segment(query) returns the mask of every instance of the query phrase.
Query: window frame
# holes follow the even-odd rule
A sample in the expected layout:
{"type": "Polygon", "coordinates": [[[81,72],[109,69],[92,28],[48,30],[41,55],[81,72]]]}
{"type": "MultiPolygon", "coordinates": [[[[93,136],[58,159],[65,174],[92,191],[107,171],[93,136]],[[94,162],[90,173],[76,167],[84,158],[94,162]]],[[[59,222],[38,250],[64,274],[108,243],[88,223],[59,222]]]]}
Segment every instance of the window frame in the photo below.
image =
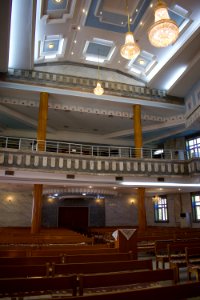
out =
{"type": "Polygon", "coordinates": [[[191,200],[192,216],[192,221],[196,223],[200,223],[200,196],[200,192],[194,192],[196,193],[191,193],[191,200]],[[195,197],[198,197],[199,199],[195,199],[195,197]]]}
{"type": "Polygon", "coordinates": [[[190,138],[186,140],[186,150],[188,159],[195,158],[200,158],[200,136],[195,136],[197,137],[190,138]]]}
{"type": "Polygon", "coordinates": [[[169,223],[168,203],[167,197],[166,195],[162,195],[157,197],[160,199],[154,202],[154,222],[157,223],[169,223]],[[166,203],[163,203],[164,202],[166,203]]]}

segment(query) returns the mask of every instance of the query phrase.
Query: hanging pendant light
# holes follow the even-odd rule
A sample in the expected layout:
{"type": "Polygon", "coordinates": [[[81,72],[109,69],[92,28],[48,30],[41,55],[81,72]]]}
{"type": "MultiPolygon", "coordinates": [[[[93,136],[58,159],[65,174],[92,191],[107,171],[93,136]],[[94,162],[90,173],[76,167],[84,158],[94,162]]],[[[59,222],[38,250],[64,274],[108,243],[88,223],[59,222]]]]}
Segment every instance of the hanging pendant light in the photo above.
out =
{"type": "Polygon", "coordinates": [[[162,0],[158,0],[158,2],[155,8],[155,22],[150,28],[148,32],[148,36],[151,44],[156,47],[166,47],[170,45],[175,42],[178,37],[179,33],[179,29],[175,21],[174,21],[169,17],[167,5],[162,0]]]}
{"type": "Polygon", "coordinates": [[[139,55],[140,51],[140,49],[137,43],[135,42],[133,34],[130,30],[130,20],[128,10],[128,1],[126,1],[126,6],[128,17],[128,32],[126,33],[125,40],[125,44],[121,47],[120,52],[121,56],[125,58],[126,59],[130,60],[135,58],[139,55]]]}
{"type": "Polygon", "coordinates": [[[97,80],[97,84],[93,91],[94,91],[94,94],[97,95],[102,95],[104,93],[104,89],[102,87],[100,82],[98,81],[97,80]]]}
{"type": "Polygon", "coordinates": [[[156,195],[152,197],[152,201],[156,204],[159,202],[160,198],[158,195],[156,195]]]}
{"type": "Polygon", "coordinates": [[[104,90],[102,86],[101,85],[99,73],[100,72],[99,67],[99,49],[98,51],[98,77],[97,84],[93,91],[95,95],[99,95],[98,96],[103,94],[104,92],[104,90]]]}

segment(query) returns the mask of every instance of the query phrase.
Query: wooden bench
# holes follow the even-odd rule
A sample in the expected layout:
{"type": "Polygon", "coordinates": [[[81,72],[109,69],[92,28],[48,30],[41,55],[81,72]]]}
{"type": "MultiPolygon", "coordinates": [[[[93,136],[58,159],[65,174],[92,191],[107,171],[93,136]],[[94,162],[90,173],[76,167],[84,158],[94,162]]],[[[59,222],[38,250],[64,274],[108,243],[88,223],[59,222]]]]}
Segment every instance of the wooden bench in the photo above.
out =
{"type": "Polygon", "coordinates": [[[77,292],[77,279],[75,275],[70,275],[70,276],[50,278],[43,277],[41,278],[8,278],[0,279],[0,297],[20,297],[36,295],[42,295],[56,293],[59,291],[64,291],[69,292],[71,296],[75,296],[77,292]]]}
{"type": "Polygon", "coordinates": [[[123,261],[101,262],[91,262],[85,263],[53,264],[52,267],[52,276],[64,275],[73,274],[81,274],[100,273],[113,272],[126,271],[131,270],[129,271],[144,270],[152,270],[153,268],[152,260],[150,259],[146,259],[148,260],[135,260],[123,261]]]}
{"type": "Polygon", "coordinates": [[[188,274],[188,278],[191,279],[191,275],[194,274],[197,281],[199,281],[200,279],[200,247],[187,247],[185,248],[186,258],[186,262],[188,274]]]}
{"type": "Polygon", "coordinates": [[[186,248],[190,247],[191,248],[196,247],[199,243],[195,241],[180,241],[169,244],[168,243],[168,248],[169,262],[170,268],[176,268],[177,278],[179,278],[179,268],[187,267],[188,261],[187,263],[186,254],[186,248]]]}
{"type": "Polygon", "coordinates": [[[160,266],[160,262],[161,264],[162,269],[166,268],[165,267],[165,263],[169,262],[168,248],[168,244],[172,243],[174,241],[172,240],[159,240],[155,242],[155,252],[156,266],[157,270],[160,266]]]}
{"type": "Polygon", "coordinates": [[[141,300],[157,299],[168,300],[173,300],[186,299],[199,296],[200,294],[200,286],[199,282],[186,282],[188,283],[175,284],[159,287],[153,287],[149,288],[132,290],[115,292],[103,293],[87,295],[72,297],[68,297],[56,298],[56,300],[134,300],[132,299],[141,300]]]}
{"type": "Polygon", "coordinates": [[[176,267],[178,273],[178,267],[182,267],[186,266],[186,262],[185,247],[192,246],[196,247],[195,246],[199,245],[199,239],[185,239],[181,240],[174,240],[158,241],[155,243],[156,263],[156,268],[158,268],[160,263],[162,264],[162,268],[165,268],[165,264],[168,262],[171,267],[176,267]]]}
{"type": "Polygon", "coordinates": [[[131,287],[132,289],[137,288],[144,288],[143,284],[145,283],[145,287],[152,286],[153,282],[157,287],[163,282],[169,281],[171,284],[176,282],[176,274],[173,269],[166,269],[164,270],[160,270],[138,271],[139,272],[129,271],[103,274],[87,274],[79,276],[79,294],[82,295],[86,292],[93,292],[100,291],[100,288],[102,288],[101,292],[109,291],[111,288],[115,287],[115,289],[122,288],[123,286],[127,289],[127,285],[132,285],[131,287]]]}
{"type": "Polygon", "coordinates": [[[13,278],[26,277],[46,277],[50,276],[52,268],[48,262],[46,265],[1,265],[0,268],[0,278],[13,278]]]}
{"type": "Polygon", "coordinates": [[[91,262],[95,262],[114,261],[123,261],[132,260],[133,258],[132,252],[129,252],[125,253],[109,253],[89,254],[71,255],[64,255],[63,263],[78,263],[91,262]]]}
{"type": "Polygon", "coordinates": [[[31,252],[31,256],[48,256],[67,255],[71,255],[90,254],[99,254],[106,253],[110,254],[115,253],[119,253],[119,249],[117,248],[106,248],[94,247],[93,246],[89,248],[85,246],[80,247],[77,246],[72,248],[72,249],[63,246],[56,249],[50,249],[32,250],[31,252]]]}
{"type": "Polygon", "coordinates": [[[44,265],[47,263],[62,263],[63,259],[64,259],[63,256],[40,256],[42,257],[37,256],[35,257],[0,257],[0,266],[7,265],[11,265],[9,266],[16,265],[44,265]]]}
{"type": "Polygon", "coordinates": [[[132,260],[132,252],[127,252],[129,253],[109,253],[87,254],[73,255],[51,256],[40,256],[18,257],[0,257],[0,266],[7,265],[40,265],[48,263],[77,263],[94,262],[115,261],[123,261],[132,260]]]}

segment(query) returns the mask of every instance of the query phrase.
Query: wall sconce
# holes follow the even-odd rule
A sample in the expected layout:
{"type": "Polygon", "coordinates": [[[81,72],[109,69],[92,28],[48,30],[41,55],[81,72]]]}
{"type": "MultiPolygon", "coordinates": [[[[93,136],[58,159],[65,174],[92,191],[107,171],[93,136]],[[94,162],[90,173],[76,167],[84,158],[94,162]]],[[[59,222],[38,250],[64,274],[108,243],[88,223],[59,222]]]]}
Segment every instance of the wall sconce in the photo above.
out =
{"type": "Polygon", "coordinates": [[[101,200],[98,196],[96,199],[96,203],[99,204],[101,203],[101,200]]]}
{"type": "Polygon", "coordinates": [[[54,198],[50,197],[47,199],[48,203],[53,203],[54,202],[54,198]]]}
{"type": "Polygon", "coordinates": [[[133,198],[131,198],[129,203],[131,204],[129,205],[135,205],[136,204],[136,200],[133,198]]]}
{"type": "Polygon", "coordinates": [[[6,202],[10,202],[9,203],[13,202],[14,199],[13,196],[10,196],[6,197],[6,202]]]}

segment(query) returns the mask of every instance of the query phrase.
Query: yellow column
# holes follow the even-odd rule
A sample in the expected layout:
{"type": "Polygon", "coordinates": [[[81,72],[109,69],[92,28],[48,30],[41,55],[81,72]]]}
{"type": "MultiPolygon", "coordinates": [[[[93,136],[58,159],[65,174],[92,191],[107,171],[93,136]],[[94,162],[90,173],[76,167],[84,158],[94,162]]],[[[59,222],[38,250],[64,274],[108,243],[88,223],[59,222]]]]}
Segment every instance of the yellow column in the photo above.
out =
{"type": "MultiPolygon", "coordinates": [[[[135,152],[135,156],[136,158],[140,158],[142,157],[142,153],[141,151],[143,144],[142,139],[142,135],[141,116],[141,106],[139,105],[135,105],[133,106],[134,124],[134,144],[136,149],[135,152]]],[[[138,209],[138,225],[139,231],[145,231],[147,226],[146,218],[145,199],[145,188],[141,187],[137,189],[138,209]]]]}
{"type": "Polygon", "coordinates": [[[37,137],[38,151],[44,151],[45,149],[46,131],[47,122],[48,110],[48,93],[44,93],[44,92],[40,94],[40,102],[38,120],[38,126],[37,137]]]}
{"type": "Polygon", "coordinates": [[[135,151],[135,156],[139,158],[141,157],[142,139],[142,134],[141,117],[141,106],[139,105],[135,105],[133,106],[134,124],[134,142],[136,150],[135,151]]]}
{"type": "Polygon", "coordinates": [[[147,226],[146,217],[145,200],[145,188],[141,187],[137,189],[138,208],[138,228],[140,232],[144,232],[145,231],[147,226]]]}
{"type": "MultiPolygon", "coordinates": [[[[38,121],[37,142],[37,150],[39,151],[43,151],[45,150],[46,130],[47,123],[48,107],[48,93],[41,93],[40,96],[40,101],[39,110],[38,121]]],[[[43,185],[41,184],[35,184],[34,187],[33,198],[32,219],[31,233],[34,234],[39,232],[41,223],[41,209],[42,203],[43,185]]]]}

